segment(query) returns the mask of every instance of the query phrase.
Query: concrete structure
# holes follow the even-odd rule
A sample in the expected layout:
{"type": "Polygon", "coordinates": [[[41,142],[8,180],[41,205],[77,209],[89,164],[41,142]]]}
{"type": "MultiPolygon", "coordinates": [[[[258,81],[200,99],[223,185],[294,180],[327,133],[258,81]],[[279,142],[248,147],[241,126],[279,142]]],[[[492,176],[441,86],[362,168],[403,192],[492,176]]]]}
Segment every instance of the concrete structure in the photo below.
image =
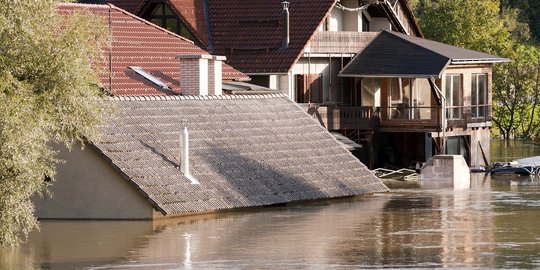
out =
{"type": "Polygon", "coordinates": [[[459,155],[437,155],[432,158],[423,165],[421,169],[421,174],[419,180],[419,184],[421,188],[437,189],[442,188],[467,189],[470,188],[471,184],[470,170],[463,156],[459,155]]]}

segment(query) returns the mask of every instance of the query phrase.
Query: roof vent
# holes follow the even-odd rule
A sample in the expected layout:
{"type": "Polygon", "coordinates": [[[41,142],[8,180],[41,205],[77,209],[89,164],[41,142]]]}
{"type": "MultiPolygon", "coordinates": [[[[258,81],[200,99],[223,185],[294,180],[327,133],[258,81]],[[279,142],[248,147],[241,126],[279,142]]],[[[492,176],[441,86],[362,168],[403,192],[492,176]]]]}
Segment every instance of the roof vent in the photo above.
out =
{"type": "Polygon", "coordinates": [[[290,24],[289,17],[289,10],[288,10],[290,2],[286,1],[282,1],[281,4],[283,8],[282,15],[282,24],[283,29],[282,42],[282,49],[284,49],[288,48],[290,42],[290,38],[289,25],[290,24]]]}

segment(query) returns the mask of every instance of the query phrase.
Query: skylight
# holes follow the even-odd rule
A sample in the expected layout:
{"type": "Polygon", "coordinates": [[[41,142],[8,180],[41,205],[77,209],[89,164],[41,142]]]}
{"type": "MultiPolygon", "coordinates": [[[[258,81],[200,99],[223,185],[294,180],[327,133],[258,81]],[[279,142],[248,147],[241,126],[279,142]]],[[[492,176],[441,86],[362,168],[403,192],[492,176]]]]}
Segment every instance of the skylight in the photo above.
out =
{"type": "Polygon", "coordinates": [[[136,66],[129,66],[128,68],[132,69],[134,71],[138,74],[142,76],[146,79],[165,90],[173,90],[169,87],[162,81],[151,74],[147,72],[140,67],[136,66]]]}

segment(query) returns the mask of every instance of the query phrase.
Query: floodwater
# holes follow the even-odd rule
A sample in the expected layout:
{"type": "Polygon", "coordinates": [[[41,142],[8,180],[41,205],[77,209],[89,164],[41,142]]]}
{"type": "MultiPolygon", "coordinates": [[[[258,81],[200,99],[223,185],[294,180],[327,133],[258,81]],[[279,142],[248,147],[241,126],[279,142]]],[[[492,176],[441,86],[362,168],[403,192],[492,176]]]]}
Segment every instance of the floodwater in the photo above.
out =
{"type": "MultiPolygon", "coordinates": [[[[329,269],[388,268],[540,268],[540,181],[533,177],[504,176],[495,178],[482,174],[473,174],[472,189],[456,191],[450,189],[436,190],[394,190],[388,193],[364,197],[306,203],[163,221],[159,223],[106,221],[41,221],[41,232],[33,232],[26,243],[14,250],[0,250],[0,269],[329,269]]],[[[502,160],[503,156],[495,156],[494,160],[502,160]]]]}

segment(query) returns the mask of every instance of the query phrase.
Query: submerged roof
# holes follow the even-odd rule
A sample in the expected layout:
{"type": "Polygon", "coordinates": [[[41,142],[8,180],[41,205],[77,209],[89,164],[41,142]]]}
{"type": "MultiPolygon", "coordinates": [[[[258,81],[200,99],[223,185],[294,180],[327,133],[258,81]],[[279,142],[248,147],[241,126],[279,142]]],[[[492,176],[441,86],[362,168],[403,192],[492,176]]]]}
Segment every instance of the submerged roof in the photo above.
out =
{"type": "MultiPolygon", "coordinates": [[[[110,30],[112,37],[112,45],[108,48],[104,48],[104,55],[106,59],[102,64],[107,72],[100,73],[100,78],[104,88],[113,95],[162,95],[175,94],[179,92],[180,68],[179,60],[175,58],[178,54],[210,54],[185,38],[153,24],[113,5],[67,4],[61,4],[59,8],[61,12],[69,12],[75,10],[85,10],[103,17],[110,30]],[[164,89],[138,73],[129,67],[139,67],[167,85],[171,90],[164,89]]],[[[247,80],[248,76],[224,63],[223,68],[223,80],[247,80]]]]}
{"type": "Polygon", "coordinates": [[[423,77],[428,78],[435,77],[439,77],[447,66],[451,64],[471,64],[505,62],[509,60],[508,59],[476,51],[461,48],[421,38],[406,35],[394,32],[382,31],[370,44],[355,57],[351,61],[340,73],[340,76],[351,77],[423,77]]]}
{"type": "Polygon", "coordinates": [[[282,28],[281,17],[283,0],[210,0],[209,4],[210,16],[215,53],[228,56],[227,62],[245,73],[287,73],[300,56],[303,50],[320,24],[331,10],[337,0],[300,0],[290,1],[289,9],[290,17],[290,43],[288,49],[280,49],[282,42],[282,28]]]}
{"type": "Polygon", "coordinates": [[[113,99],[117,109],[115,113],[107,117],[105,123],[101,128],[102,137],[93,144],[129,181],[135,185],[154,207],[165,215],[171,215],[243,207],[270,205],[295,201],[348,196],[387,191],[386,186],[322,127],[292,101],[280,94],[263,95],[202,97],[198,96],[171,96],[138,98],[118,97],[113,99]],[[190,132],[190,155],[191,173],[201,184],[193,185],[180,171],[180,137],[184,119],[190,132]]]}

